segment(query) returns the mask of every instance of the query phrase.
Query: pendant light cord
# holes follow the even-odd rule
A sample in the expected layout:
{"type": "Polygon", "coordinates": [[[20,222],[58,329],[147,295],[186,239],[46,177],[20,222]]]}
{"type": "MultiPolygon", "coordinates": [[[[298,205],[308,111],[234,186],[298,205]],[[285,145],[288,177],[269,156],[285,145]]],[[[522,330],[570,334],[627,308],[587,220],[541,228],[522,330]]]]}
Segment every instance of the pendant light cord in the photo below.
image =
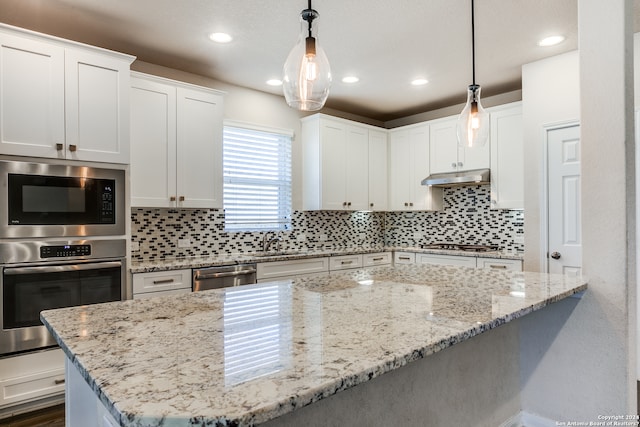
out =
{"type": "MultiPolygon", "coordinates": [[[[471,0],[471,17],[472,23],[471,21],[472,37],[472,64],[473,84],[475,87],[476,83],[475,62],[475,29],[474,20],[475,22],[474,15],[474,0],[471,0]]],[[[310,4],[311,0],[309,0],[310,4]]]]}
{"type": "Polygon", "coordinates": [[[312,0],[308,0],[308,8],[311,17],[308,20],[308,37],[312,37],[312,23],[313,19],[312,10],[312,0]]]}

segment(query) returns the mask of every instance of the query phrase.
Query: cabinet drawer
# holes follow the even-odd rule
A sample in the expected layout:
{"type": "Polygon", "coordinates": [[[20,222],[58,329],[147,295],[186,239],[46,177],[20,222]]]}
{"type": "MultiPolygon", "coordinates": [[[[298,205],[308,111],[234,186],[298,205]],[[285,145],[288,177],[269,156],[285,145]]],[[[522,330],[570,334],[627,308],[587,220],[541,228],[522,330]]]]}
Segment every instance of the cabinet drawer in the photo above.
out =
{"type": "Polygon", "coordinates": [[[488,268],[502,270],[522,271],[522,261],[520,260],[503,259],[497,258],[477,258],[477,268],[488,268]]]}
{"type": "Polygon", "coordinates": [[[175,289],[163,291],[158,291],[142,293],[137,293],[133,295],[133,299],[147,299],[155,297],[173,295],[191,293],[191,288],[183,288],[181,289],[175,289]]]}
{"type": "Polygon", "coordinates": [[[411,264],[416,262],[416,255],[415,253],[403,252],[394,252],[394,264],[411,264]]]}
{"type": "Polygon", "coordinates": [[[330,258],[330,271],[349,269],[358,268],[362,267],[363,263],[362,255],[353,255],[335,256],[330,258]]]}
{"type": "Polygon", "coordinates": [[[301,259],[295,260],[257,263],[257,280],[264,282],[266,278],[275,280],[283,277],[325,272],[329,271],[329,258],[325,257],[321,258],[301,259]]]}
{"type": "Polygon", "coordinates": [[[390,264],[392,259],[392,252],[383,252],[379,253],[363,254],[363,266],[367,267],[371,266],[382,265],[390,264]]]}
{"type": "Polygon", "coordinates": [[[416,257],[416,262],[423,264],[448,265],[464,266],[476,268],[476,258],[474,257],[441,255],[435,254],[418,254],[416,257]]]}
{"type": "Polygon", "coordinates": [[[191,270],[189,269],[155,272],[133,274],[133,295],[144,293],[167,291],[179,289],[191,289],[191,270]]]}

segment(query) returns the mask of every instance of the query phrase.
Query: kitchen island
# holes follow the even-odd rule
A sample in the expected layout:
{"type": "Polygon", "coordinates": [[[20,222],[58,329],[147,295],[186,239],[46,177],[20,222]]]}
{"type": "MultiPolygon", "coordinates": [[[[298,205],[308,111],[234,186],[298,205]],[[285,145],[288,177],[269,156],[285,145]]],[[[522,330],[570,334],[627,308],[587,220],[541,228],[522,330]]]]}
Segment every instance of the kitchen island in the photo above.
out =
{"type": "MultiPolygon", "coordinates": [[[[357,270],[324,277],[313,277],[172,296],[46,311],[40,316],[67,355],[67,415],[70,425],[106,425],[98,417],[120,426],[247,426],[265,423],[272,425],[346,425],[329,405],[320,420],[317,412],[327,402],[344,397],[376,404],[373,396],[349,394],[378,381],[394,381],[394,374],[432,363],[440,369],[461,358],[452,351],[477,352],[478,375],[503,375],[510,383],[505,392],[510,394],[517,371],[503,360],[518,342],[511,333],[503,337],[490,330],[586,289],[586,279],[566,276],[425,265],[399,265],[357,270]],[[504,351],[496,348],[506,343],[511,346],[504,351]],[[95,399],[94,406],[85,403],[95,399]]],[[[411,416],[393,402],[437,399],[415,387],[426,385],[421,382],[410,389],[389,388],[388,419],[402,420],[402,425],[447,425],[452,419],[421,423],[419,407],[411,416]]],[[[349,405],[361,425],[371,424],[364,415],[365,406],[349,405]]],[[[498,395],[497,408],[512,416],[517,404],[505,405],[498,395]]],[[[452,393],[451,384],[438,384],[442,394],[452,393]]],[[[476,425],[490,425],[491,421],[483,421],[476,416],[476,425]]],[[[461,389],[453,392],[464,399],[461,389]]],[[[380,417],[378,425],[388,424],[380,417]]]]}

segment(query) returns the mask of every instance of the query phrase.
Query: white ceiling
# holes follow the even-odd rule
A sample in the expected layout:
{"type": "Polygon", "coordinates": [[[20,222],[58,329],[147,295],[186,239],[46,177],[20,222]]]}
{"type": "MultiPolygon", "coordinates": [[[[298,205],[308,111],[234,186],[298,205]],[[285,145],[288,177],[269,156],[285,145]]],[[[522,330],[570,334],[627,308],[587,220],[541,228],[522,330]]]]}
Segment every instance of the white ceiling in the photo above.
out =
{"type": "MultiPolygon", "coordinates": [[[[182,70],[253,89],[281,94],[281,88],[272,88],[265,84],[267,79],[281,76],[282,64],[298,37],[300,11],[308,6],[305,0],[1,0],[0,17],[2,22],[134,55],[143,61],[182,70]],[[222,30],[235,38],[227,45],[216,45],[208,39],[208,33],[222,30]]],[[[325,50],[331,64],[334,80],[326,106],[382,121],[386,121],[463,102],[466,98],[466,88],[471,82],[471,57],[470,0],[315,0],[312,7],[320,12],[318,40],[325,50]],[[346,74],[357,74],[361,81],[350,86],[340,81],[346,74]],[[413,87],[408,82],[417,77],[425,77],[430,83],[421,87],[413,87]]],[[[577,48],[577,0],[476,0],[476,46],[477,82],[482,85],[484,97],[520,89],[520,65],[577,48]],[[567,40],[556,47],[542,48],[535,45],[539,39],[549,34],[563,34],[567,40]]]]}

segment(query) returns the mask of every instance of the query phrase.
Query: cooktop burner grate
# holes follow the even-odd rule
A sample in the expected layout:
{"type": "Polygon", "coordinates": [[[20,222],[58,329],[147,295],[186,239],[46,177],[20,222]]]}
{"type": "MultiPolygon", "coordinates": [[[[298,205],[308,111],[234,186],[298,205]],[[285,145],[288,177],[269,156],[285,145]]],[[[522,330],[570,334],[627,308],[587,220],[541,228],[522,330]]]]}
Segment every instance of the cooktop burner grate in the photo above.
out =
{"type": "Polygon", "coordinates": [[[454,250],[472,252],[484,252],[495,251],[499,250],[499,245],[483,245],[467,244],[445,243],[433,243],[420,246],[424,249],[433,249],[450,250],[454,250]]]}

